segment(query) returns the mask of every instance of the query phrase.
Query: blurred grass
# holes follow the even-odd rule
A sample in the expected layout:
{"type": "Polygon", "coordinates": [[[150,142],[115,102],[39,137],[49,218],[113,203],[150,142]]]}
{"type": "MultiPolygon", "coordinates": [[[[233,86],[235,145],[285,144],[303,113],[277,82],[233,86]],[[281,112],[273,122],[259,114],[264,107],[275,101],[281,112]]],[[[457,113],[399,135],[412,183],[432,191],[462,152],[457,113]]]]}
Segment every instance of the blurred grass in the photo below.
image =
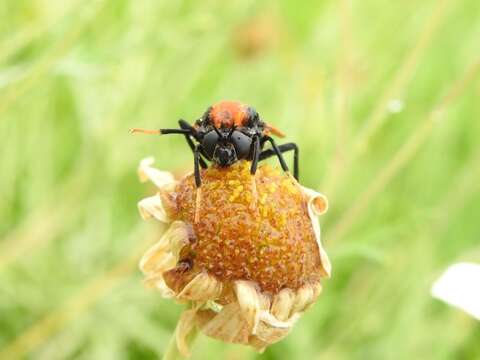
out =
{"type": "Polygon", "coordinates": [[[480,138],[479,109],[480,11],[476,1],[382,2],[378,0],[326,2],[266,1],[192,2],[105,0],[86,3],[37,0],[7,1],[0,3],[0,358],[84,359],[155,358],[161,356],[181,308],[142,288],[135,261],[160,230],[153,224],[141,223],[134,204],[153,190],[137,182],[135,171],[139,158],[154,154],[159,167],[180,172],[191,167],[192,157],[180,138],[131,137],[126,130],[131,127],[175,127],[177,118],[195,119],[210,104],[221,99],[237,99],[255,106],[264,117],[285,131],[301,146],[301,181],[328,194],[332,209],[322,221],[325,245],[332,258],[334,273],[317,305],[300,321],[287,339],[259,355],[248,349],[201,337],[194,349],[194,359],[373,358],[476,358],[480,356],[480,325],[465,315],[429,298],[429,285],[444,267],[456,260],[479,261],[480,138]],[[389,111],[393,99],[404,105],[400,112],[389,111]]]}

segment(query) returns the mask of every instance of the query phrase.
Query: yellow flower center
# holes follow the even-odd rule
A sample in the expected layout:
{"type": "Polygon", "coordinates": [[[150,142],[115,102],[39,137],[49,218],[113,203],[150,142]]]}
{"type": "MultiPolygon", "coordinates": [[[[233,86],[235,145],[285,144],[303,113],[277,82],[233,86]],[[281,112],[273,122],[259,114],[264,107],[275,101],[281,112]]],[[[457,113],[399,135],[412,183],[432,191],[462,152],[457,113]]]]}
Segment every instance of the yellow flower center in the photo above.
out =
{"type": "Polygon", "coordinates": [[[320,281],[320,257],[311,220],[308,213],[306,196],[294,179],[266,165],[259,167],[254,178],[250,173],[250,162],[242,161],[226,169],[212,167],[202,171],[202,186],[197,191],[192,174],[180,181],[173,192],[162,194],[163,202],[172,219],[184,221],[192,227],[192,235],[190,244],[182,249],[178,267],[163,274],[167,284],[172,288],[182,287],[195,274],[204,271],[223,282],[229,282],[237,280],[250,280],[256,282],[263,292],[275,294],[284,288],[297,289],[306,284],[320,281]]]}

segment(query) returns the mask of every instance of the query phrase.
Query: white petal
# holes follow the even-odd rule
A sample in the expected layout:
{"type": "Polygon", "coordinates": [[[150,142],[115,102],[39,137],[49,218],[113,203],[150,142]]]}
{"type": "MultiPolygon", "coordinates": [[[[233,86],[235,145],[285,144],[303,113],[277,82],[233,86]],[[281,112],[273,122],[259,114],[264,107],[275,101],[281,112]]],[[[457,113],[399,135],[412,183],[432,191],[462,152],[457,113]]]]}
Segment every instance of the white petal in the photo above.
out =
{"type": "Polygon", "coordinates": [[[328,200],[324,195],[306,187],[302,187],[304,191],[308,197],[308,210],[309,216],[311,220],[317,243],[319,250],[321,265],[321,273],[323,276],[330,277],[331,275],[331,264],[329,259],[322,245],[321,241],[320,226],[318,221],[317,216],[325,213],[328,209],[328,200]]]}
{"type": "Polygon", "coordinates": [[[138,204],[138,208],[142,218],[146,220],[153,217],[162,222],[167,223],[171,221],[167,215],[165,210],[160,199],[159,194],[141,200],[138,204]]]}
{"type": "Polygon", "coordinates": [[[150,157],[143,159],[140,163],[138,170],[138,174],[141,181],[144,182],[148,180],[152,181],[155,185],[159,188],[170,185],[176,182],[172,174],[168,172],[162,171],[152,167],[154,161],[154,157],[150,157]]]}
{"type": "Polygon", "coordinates": [[[433,285],[431,290],[432,296],[461,309],[467,313],[480,320],[480,265],[471,263],[458,263],[449,267],[433,285]]]}

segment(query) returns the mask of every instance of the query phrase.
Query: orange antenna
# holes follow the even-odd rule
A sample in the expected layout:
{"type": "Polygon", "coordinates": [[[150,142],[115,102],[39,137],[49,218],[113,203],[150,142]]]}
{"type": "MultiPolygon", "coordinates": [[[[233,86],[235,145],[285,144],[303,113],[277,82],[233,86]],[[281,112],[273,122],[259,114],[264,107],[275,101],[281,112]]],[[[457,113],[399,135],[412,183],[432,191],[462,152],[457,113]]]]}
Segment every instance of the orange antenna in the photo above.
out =
{"type": "Polygon", "coordinates": [[[131,133],[136,133],[151,134],[158,135],[162,134],[161,130],[151,130],[139,128],[132,128],[128,131],[131,133]]]}
{"type": "Polygon", "coordinates": [[[279,137],[285,137],[286,135],[282,131],[275,127],[267,123],[265,123],[265,131],[279,137]]]}

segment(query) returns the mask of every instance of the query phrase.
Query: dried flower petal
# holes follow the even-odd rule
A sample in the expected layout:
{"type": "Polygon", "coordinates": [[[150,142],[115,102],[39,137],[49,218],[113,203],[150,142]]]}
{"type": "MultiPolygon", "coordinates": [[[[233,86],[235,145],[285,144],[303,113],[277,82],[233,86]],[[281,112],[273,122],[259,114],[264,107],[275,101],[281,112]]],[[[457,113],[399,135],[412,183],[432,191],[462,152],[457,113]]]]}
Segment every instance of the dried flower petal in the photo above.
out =
{"type": "Polygon", "coordinates": [[[266,346],[273,344],[281,340],[288,335],[290,330],[291,326],[287,327],[275,327],[270,323],[260,322],[258,330],[257,335],[250,339],[249,344],[256,348],[259,352],[263,351],[266,346]]]}
{"type": "Polygon", "coordinates": [[[248,281],[236,281],[234,284],[234,288],[240,308],[241,313],[247,325],[250,334],[255,334],[260,318],[260,314],[262,301],[262,297],[259,292],[257,287],[254,282],[248,281]]]}
{"type": "MultiPolygon", "coordinates": [[[[238,303],[232,303],[223,307],[219,314],[212,316],[212,312],[207,314],[212,318],[200,325],[201,332],[206,335],[226,342],[247,344],[249,335],[248,326],[245,321],[238,303]]],[[[203,321],[205,321],[205,311],[203,317],[203,321]]],[[[202,316],[200,316],[198,320],[202,321],[202,316]]]]}
{"type": "Polygon", "coordinates": [[[294,292],[290,289],[287,288],[282,290],[277,294],[275,296],[273,300],[271,311],[272,315],[274,315],[278,320],[285,321],[289,318],[294,302],[296,297],[294,292]]]}
{"type": "Polygon", "coordinates": [[[156,288],[160,293],[162,297],[167,299],[171,299],[175,297],[175,293],[165,282],[164,278],[161,276],[156,275],[158,276],[150,276],[152,277],[147,276],[144,281],[146,287],[151,288],[156,288]]]}
{"type": "Polygon", "coordinates": [[[154,157],[150,157],[142,160],[139,165],[138,172],[139,177],[142,182],[151,181],[159,188],[175,183],[175,180],[173,176],[170,172],[161,171],[151,166],[154,162],[154,157]]]}
{"type": "Polygon", "coordinates": [[[177,259],[180,257],[180,253],[183,248],[189,244],[192,236],[192,231],[190,226],[185,223],[181,221],[174,221],[171,225],[168,231],[170,232],[169,239],[169,248],[171,252],[177,259]]]}
{"type": "MultiPolygon", "coordinates": [[[[284,321],[282,321],[276,318],[271,312],[267,311],[263,311],[260,317],[262,322],[268,325],[269,327],[283,329],[288,329],[293,326],[293,325],[297,319],[298,319],[299,315],[298,313],[293,314],[288,320],[284,321]]],[[[261,334],[260,332],[257,334],[261,334]]]]}
{"type": "Polygon", "coordinates": [[[296,295],[295,301],[292,306],[292,313],[297,313],[305,311],[307,307],[314,303],[318,297],[321,291],[321,283],[311,284],[305,285],[298,289],[296,295]]]}
{"type": "Polygon", "coordinates": [[[214,277],[203,272],[195,276],[183,289],[177,296],[179,299],[183,299],[195,301],[204,301],[213,300],[217,299],[220,295],[222,291],[222,284],[214,277]]]}
{"type": "Polygon", "coordinates": [[[187,310],[182,313],[178,322],[175,334],[177,346],[181,354],[185,357],[189,357],[190,353],[188,345],[186,339],[191,332],[195,325],[195,320],[196,312],[195,308],[190,310],[187,310]]]}
{"type": "Polygon", "coordinates": [[[311,189],[301,186],[303,187],[301,187],[307,196],[309,200],[308,201],[308,205],[313,211],[316,216],[325,214],[328,210],[329,205],[328,202],[327,198],[322,194],[311,189]]]}
{"type": "Polygon", "coordinates": [[[159,274],[175,266],[177,255],[174,251],[188,240],[188,232],[186,224],[180,221],[174,221],[158,242],[148,249],[140,261],[139,267],[142,272],[147,275],[152,274],[159,274]]]}
{"type": "Polygon", "coordinates": [[[147,220],[148,219],[153,217],[159,221],[165,223],[167,223],[171,221],[165,210],[158,194],[157,195],[146,198],[140,201],[138,204],[139,211],[143,219],[147,220]]]}
{"type": "Polygon", "coordinates": [[[331,264],[329,259],[323,247],[321,242],[320,227],[318,221],[317,216],[325,213],[328,209],[328,201],[324,195],[317,192],[311,189],[306,188],[302,187],[308,197],[308,211],[311,221],[315,235],[319,251],[321,262],[321,275],[329,278],[331,275],[331,264]]]}

